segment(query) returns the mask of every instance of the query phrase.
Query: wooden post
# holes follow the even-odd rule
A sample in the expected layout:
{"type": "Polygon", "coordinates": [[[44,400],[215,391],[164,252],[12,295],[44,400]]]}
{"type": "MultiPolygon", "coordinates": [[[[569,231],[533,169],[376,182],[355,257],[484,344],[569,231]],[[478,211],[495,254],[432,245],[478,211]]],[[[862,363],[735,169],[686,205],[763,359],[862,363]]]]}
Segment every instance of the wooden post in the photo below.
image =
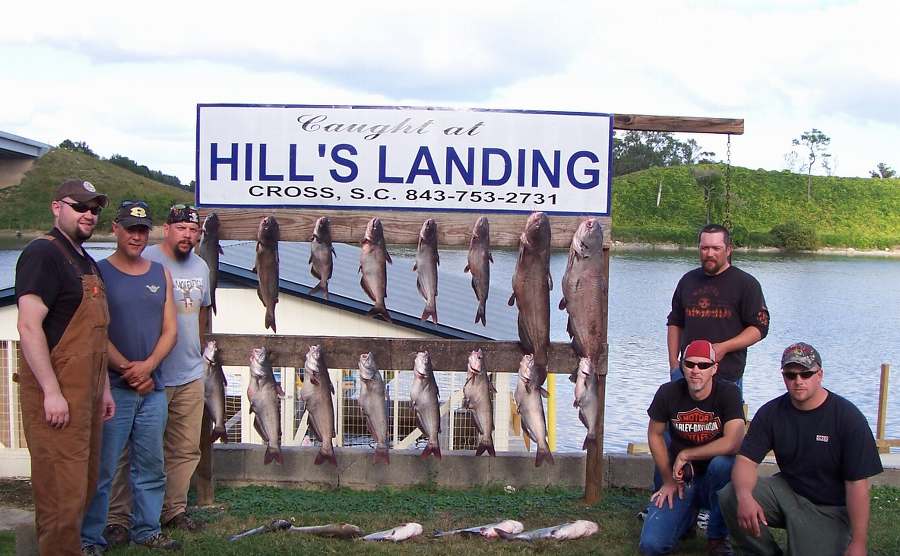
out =
{"type": "MultiPolygon", "coordinates": [[[[608,358],[604,357],[599,363],[596,369],[598,376],[597,387],[598,411],[596,425],[596,441],[594,445],[588,447],[586,459],[585,476],[585,485],[584,502],[588,504],[595,504],[600,500],[602,491],[603,471],[603,459],[605,408],[606,377],[608,369],[608,358]]],[[[605,345],[608,341],[607,325],[608,311],[609,246],[605,246],[603,250],[604,258],[604,267],[603,274],[607,280],[606,287],[596,294],[600,297],[601,305],[604,309],[602,316],[603,324],[601,328],[602,332],[602,341],[605,345]]]]}
{"type": "MultiPolygon", "coordinates": [[[[211,426],[211,418],[207,413],[204,404],[200,440],[201,457],[195,472],[194,479],[196,490],[198,506],[206,506],[213,505],[215,501],[215,486],[213,474],[213,457],[212,453],[213,447],[210,440],[211,426]]],[[[211,332],[211,328],[212,314],[206,320],[206,330],[203,331],[207,334],[211,332]]]]}
{"type": "MultiPolygon", "coordinates": [[[[877,441],[885,441],[885,430],[887,414],[888,391],[890,372],[890,363],[884,362],[881,366],[880,388],[879,395],[879,401],[876,431],[876,437],[877,441]]],[[[890,447],[886,445],[879,445],[879,452],[884,453],[890,453],[890,447]]]]}

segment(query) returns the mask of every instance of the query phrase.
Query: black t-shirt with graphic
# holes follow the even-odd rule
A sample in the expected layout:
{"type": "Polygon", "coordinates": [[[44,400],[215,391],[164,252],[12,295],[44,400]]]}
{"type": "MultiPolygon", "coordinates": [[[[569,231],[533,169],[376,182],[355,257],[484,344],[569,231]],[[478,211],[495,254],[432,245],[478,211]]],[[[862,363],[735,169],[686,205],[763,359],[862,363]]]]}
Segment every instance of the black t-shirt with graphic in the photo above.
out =
{"type": "MultiPolygon", "coordinates": [[[[652,421],[667,423],[671,437],[669,448],[670,463],[673,463],[679,452],[686,448],[707,444],[723,436],[725,423],[734,419],[744,419],[740,391],[733,383],[717,380],[714,376],[712,390],[709,396],[702,400],[694,400],[690,395],[686,379],[682,379],[660,385],[647,412],[652,421]]],[[[695,473],[704,473],[709,460],[692,461],[695,473]]]]}
{"type": "Polygon", "coordinates": [[[82,255],[76,251],[70,242],[56,227],[47,234],[55,238],[51,241],[46,239],[39,238],[29,243],[22,252],[16,266],[15,290],[16,300],[27,294],[34,294],[41,298],[48,311],[43,323],[43,328],[50,351],[54,348],[61,338],[75,312],[81,303],[83,290],[80,274],[96,274],[96,264],[88,254],[82,255]],[[55,242],[70,253],[77,269],[70,264],[55,242]]]}
{"type": "MultiPolygon", "coordinates": [[[[678,284],[672,298],[672,308],[666,323],[682,328],[680,354],[692,340],[705,339],[715,343],[725,341],[737,335],[748,326],[756,326],[764,338],[768,334],[769,314],[759,282],[751,275],[731,265],[723,273],[713,276],[706,275],[701,267],[684,274],[678,284]]],[[[735,381],[742,377],[746,362],[747,348],[726,354],[719,365],[718,376],[724,379],[735,381]]]]}
{"type": "Polygon", "coordinates": [[[857,407],[841,396],[829,392],[826,401],[816,409],[804,411],[795,408],[788,393],[768,402],[759,409],[752,421],[739,453],[759,464],[769,451],[773,450],[782,476],[795,492],[819,505],[846,506],[845,481],[861,480],[882,472],[883,468],[869,424],[857,407]]]}

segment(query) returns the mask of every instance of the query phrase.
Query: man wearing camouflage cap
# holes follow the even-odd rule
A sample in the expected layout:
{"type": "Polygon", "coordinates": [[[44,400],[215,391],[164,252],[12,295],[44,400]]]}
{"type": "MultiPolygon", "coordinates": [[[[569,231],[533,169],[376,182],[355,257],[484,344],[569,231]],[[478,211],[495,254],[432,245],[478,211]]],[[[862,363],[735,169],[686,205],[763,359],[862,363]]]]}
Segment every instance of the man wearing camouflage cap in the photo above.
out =
{"type": "Polygon", "coordinates": [[[825,555],[836,554],[861,555],[866,553],[869,512],[869,478],[881,472],[882,466],[869,424],[855,405],[821,386],[824,373],[820,354],[808,343],[796,343],[784,350],[781,361],[781,370],[787,393],[763,405],[755,415],[735,462],[731,485],[720,491],[720,505],[736,544],[744,553],[765,555],[782,553],[768,527],[786,528],[791,553],[825,555]],[[757,466],[771,449],[774,453],[780,472],[772,477],[757,478],[757,466]]]}

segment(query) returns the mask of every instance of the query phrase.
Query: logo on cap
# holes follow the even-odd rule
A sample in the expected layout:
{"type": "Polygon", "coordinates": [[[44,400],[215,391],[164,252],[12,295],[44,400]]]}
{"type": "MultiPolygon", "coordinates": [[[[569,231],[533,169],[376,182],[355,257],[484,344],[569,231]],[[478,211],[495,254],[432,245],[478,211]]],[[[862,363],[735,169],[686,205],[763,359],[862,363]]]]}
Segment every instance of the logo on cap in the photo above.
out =
{"type": "Polygon", "coordinates": [[[146,218],[147,216],[146,210],[142,207],[138,206],[135,206],[130,209],[130,216],[140,218],[146,218]]]}
{"type": "Polygon", "coordinates": [[[83,188],[87,191],[93,193],[97,192],[95,188],[90,182],[86,181],[85,180],[82,184],[83,188]]]}

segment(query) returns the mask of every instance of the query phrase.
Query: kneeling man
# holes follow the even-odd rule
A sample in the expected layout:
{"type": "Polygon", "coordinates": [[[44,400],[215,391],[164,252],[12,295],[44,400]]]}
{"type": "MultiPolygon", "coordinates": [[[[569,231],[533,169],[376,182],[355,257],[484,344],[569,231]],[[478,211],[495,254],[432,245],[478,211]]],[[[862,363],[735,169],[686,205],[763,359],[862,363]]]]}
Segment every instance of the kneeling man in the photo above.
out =
{"type": "Polygon", "coordinates": [[[795,343],[783,352],[781,363],[783,378],[787,393],[763,405],[753,419],[734,466],[732,484],[721,492],[721,506],[736,544],[748,554],[773,555],[783,553],[769,532],[769,527],[787,529],[787,539],[791,554],[839,555],[864,555],[866,551],[869,510],[869,478],[883,471],[871,430],[864,416],[851,402],[822,387],[823,371],[820,354],[807,343],[795,343]],[[771,449],[774,453],[780,472],[772,477],[757,478],[757,466],[771,449]]]}
{"type": "Polygon", "coordinates": [[[709,554],[731,554],[727,530],[719,508],[717,493],[730,479],[735,454],[740,447],[744,432],[744,423],[740,391],[734,383],[714,379],[718,368],[714,348],[708,340],[695,340],[685,348],[682,365],[685,378],[666,383],[659,387],[649,408],[648,442],[657,468],[663,480],[661,488],[652,495],[641,534],[639,549],[645,555],[666,554],[674,550],[679,540],[689,529],[700,507],[710,510],[707,530],[709,554]],[[672,439],[667,450],[663,435],[667,427],[672,439]]]}

